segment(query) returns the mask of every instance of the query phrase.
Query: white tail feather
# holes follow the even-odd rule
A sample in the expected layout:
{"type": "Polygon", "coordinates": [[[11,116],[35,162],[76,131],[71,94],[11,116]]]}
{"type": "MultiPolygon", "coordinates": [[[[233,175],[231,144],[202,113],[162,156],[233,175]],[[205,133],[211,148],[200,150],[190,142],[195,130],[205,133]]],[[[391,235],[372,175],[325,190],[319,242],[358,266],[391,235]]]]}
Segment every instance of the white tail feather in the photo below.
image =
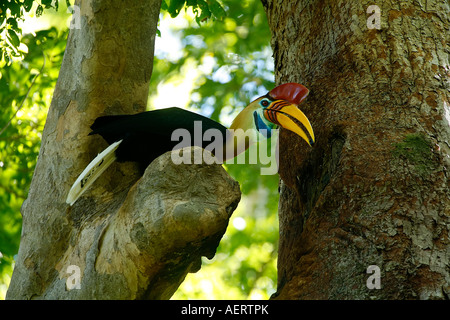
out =
{"type": "Polygon", "coordinates": [[[93,159],[80,175],[74,183],[69,192],[67,197],[66,202],[72,206],[76,201],[93,183],[112,163],[116,160],[115,151],[119,146],[122,140],[120,140],[112,144],[102,152],[93,159]]]}

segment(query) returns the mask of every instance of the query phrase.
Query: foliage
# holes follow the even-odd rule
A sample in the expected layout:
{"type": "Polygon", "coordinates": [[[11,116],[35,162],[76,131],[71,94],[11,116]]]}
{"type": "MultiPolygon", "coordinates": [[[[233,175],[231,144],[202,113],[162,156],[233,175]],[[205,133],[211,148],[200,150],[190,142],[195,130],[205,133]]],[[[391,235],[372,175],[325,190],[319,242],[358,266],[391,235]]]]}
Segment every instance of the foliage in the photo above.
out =
{"type": "MultiPolygon", "coordinates": [[[[189,274],[172,299],[268,299],[275,290],[276,286],[276,272],[278,228],[278,221],[276,213],[266,216],[263,212],[260,217],[256,216],[250,217],[241,207],[233,215],[230,226],[221,242],[214,258],[210,262],[204,257],[201,271],[194,274],[189,274]],[[244,217],[246,222],[244,230],[241,225],[244,217]]],[[[259,210],[258,206],[247,199],[243,199],[246,210],[259,210]]]]}
{"type": "Polygon", "coordinates": [[[58,74],[64,51],[67,32],[60,33],[54,28],[37,32],[35,36],[29,34],[22,37],[22,42],[27,46],[29,51],[24,55],[24,59],[8,65],[4,62],[0,73],[0,105],[3,106],[0,116],[0,129],[2,133],[0,137],[0,250],[3,256],[0,262],[0,276],[6,272],[10,273],[13,256],[17,254],[20,238],[21,223],[20,208],[27,195],[40,146],[41,134],[53,90],[58,74]],[[30,84],[35,80],[34,86],[30,84]]]}
{"type": "Polygon", "coordinates": [[[229,115],[241,110],[249,102],[249,98],[265,93],[273,86],[272,62],[270,44],[270,31],[267,25],[265,14],[260,2],[247,0],[242,1],[231,0],[223,2],[228,15],[220,21],[207,21],[200,26],[192,22],[173,29],[177,36],[183,40],[182,56],[174,61],[168,61],[167,57],[156,56],[154,72],[152,76],[151,92],[157,92],[157,87],[162,81],[166,81],[174,75],[179,75],[182,66],[192,62],[195,69],[202,72],[202,76],[198,78],[191,96],[191,106],[202,111],[206,115],[216,120],[220,120],[221,111],[229,115]]]}
{"type": "MultiPolygon", "coordinates": [[[[169,19],[170,31],[160,28],[162,40],[170,36],[181,39],[181,48],[176,54],[157,49],[150,88],[151,95],[149,101],[154,101],[163,86],[183,81],[191,83],[184,107],[196,111],[228,125],[233,117],[254,97],[266,93],[273,85],[270,35],[262,5],[258,0],[207,0],[164,0],[160,25],[169,19]]],[[[19,21],[31,1],[12,1],[21,5],[17,16],[0,17],[3,30],[14,29],[22,44],[21,56],[11,60],[3,58],[0,82],[0,103],[3,111],[0,115],[0,132],[12,118],[12,122],[0,136],[0,253],[0,283],[11,274],[13,258],[18,251],[21,224],[20,207],[26,196],[36,162],[46,113],[50,104],[52,91],[58,75],[67,35],[67,26],[60,27],[62,31],[52,28],[20,37],[21,32],[5,22],[9,17],[19,21]]],[[[212,261],[205,260],[199,273],[189,275],[173,299],[197,298],[234,299],[257,298],[268,298],[276,287],[276,265],[278,230],[277,210],[278,194],[278,175],[261,175],[259,165],[226,165],[227,171],[240,182],[243,198],[212,261]]],[[[39,1],[40,6],[45,7],[51,1],[39,1]]],[[[1,43],[2,53],[6,57],[5,44],[1,43]]],[[[46,10],[40,20],[49,16],[46,10]]]]}
{"type": "Polygon", "coordinates": [[[213,18],[219,20],[223,18],[226,14],[225,10],[218,0],[211,0],[207,1],[203,0],[163,0],[162,2],[161,9],[167,11],[170,15],[173,18],[177,16],[185,5],[188,7],[192,7],[193,11],[195,14],[195,18],[198,24],[210,18],[213,18]]]}
{"type": "MultiPolygon", "coordinates": [[[[0,59],[2,63],[10,64],[13,58],[23,58],[24,51],[20,37],[22,30],[19,26],[19,22],[24,20],[24,14],[33,12],[37,16],[42,15],[44,9],[54,8],[57,10],[59,6],[59,0],[43,0],[39,1],[35,0],[12,0],[8,1],[0,1],[0,36],[1,34],[0,46],[1,54],[0,59]]],[[[66,0],[66,4],[69,6],[69,0],[66,0]]]]}

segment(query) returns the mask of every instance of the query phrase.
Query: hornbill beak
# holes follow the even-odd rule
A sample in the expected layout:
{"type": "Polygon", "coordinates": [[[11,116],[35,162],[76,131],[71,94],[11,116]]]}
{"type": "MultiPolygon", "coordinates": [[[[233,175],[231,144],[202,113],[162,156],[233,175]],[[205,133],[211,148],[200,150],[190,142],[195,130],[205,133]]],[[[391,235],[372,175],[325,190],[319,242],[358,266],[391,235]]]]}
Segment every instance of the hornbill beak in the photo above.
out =
{"type": "Polygon", "coordinates": [[[293,132],[300,136],[302,138],[311,146],[315,143],[315,139],[313,130],[311,125],[308,119],[305,115],[295,104],[291,104],[284,100],[276,100],[264,110],[264,115],[269,121],[293,132]]]}
{"type": "Polygon", "coordinates": [[[311,146],[315,143],[315,139],[313,130],[309,120],[301,110],[297,106],[307,97],[309,90],[301,84],[293,83],[286,83],[275,88],[267,94],[275,100],[264,110],[264,115],[268,121],[281,126],[297,134],[302,138],[311,146]]]}

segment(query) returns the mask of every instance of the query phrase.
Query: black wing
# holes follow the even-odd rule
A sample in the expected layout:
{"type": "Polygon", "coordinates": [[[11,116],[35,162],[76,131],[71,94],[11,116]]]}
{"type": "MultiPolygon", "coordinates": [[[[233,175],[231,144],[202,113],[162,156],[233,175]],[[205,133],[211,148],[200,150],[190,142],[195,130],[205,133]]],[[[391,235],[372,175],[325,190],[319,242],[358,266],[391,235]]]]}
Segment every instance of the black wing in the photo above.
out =
{"type": "Polygon", "coordinates": [[[104,116],[97,118],[91,128],[93,130],[90,134],[99,134],[110,144],[120,140],[123,140],[119,147],[116,151],[117,161],[121,162],[126,161],[134,161],[139,163],[143,170],[157,157],[166,152],[174,149],[181,142],[178,140],[172,142],[172,133],[177,129],[184,129],[188,131],[191,137],[191,144],[204,148],[209,145],[212,141],[203,141],[203,136],[206,130],[211,129],[215,129],[220,131],[222,136],[222,141],[225,141],[228,130],[219,123],[201,115],[179,108],[171,108],[149,111],[133,115],[104,116]],[[201,127],[198,122],[195,128],[195,121],[201,121],[201,127]],[[199,138],[199,132],[202,132],[199,138]]]}

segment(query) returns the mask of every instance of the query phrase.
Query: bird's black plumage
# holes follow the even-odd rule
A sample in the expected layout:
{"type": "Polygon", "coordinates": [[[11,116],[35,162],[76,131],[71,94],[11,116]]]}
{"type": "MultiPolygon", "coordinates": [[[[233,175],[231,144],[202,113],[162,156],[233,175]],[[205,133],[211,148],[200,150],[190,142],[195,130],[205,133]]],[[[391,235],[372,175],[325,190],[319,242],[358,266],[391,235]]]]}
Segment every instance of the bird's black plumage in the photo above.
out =
{"type": "Polygon", "coordinates": [[[90,135],[97,134],[101,135],[109,144],[122,140],[122,142],[115,152],[118,162],[132,161],[139,163],[141,169],[143,170],[156,158],[166,152],[174,149],[181,141],[172,141],[172,133],[177,129],[185,129],[191,134],[191,145],[195,145],[204,148],[212,142],[203,140],[202,138],[205,131],[213,128],[220,131],[225,142],[227,132],[227,128],[215,121],[203,116],[180,108],[173,107],[171,108],[163,109],[144,112],[132,115],[123,115],[105,116],[97,118],[91,127],[92,131],[90,135]],[[201,137],[194,138],[194,133],[198,134],[198,130],[194,132],[195,121],[201,121],[201,137]]]}

